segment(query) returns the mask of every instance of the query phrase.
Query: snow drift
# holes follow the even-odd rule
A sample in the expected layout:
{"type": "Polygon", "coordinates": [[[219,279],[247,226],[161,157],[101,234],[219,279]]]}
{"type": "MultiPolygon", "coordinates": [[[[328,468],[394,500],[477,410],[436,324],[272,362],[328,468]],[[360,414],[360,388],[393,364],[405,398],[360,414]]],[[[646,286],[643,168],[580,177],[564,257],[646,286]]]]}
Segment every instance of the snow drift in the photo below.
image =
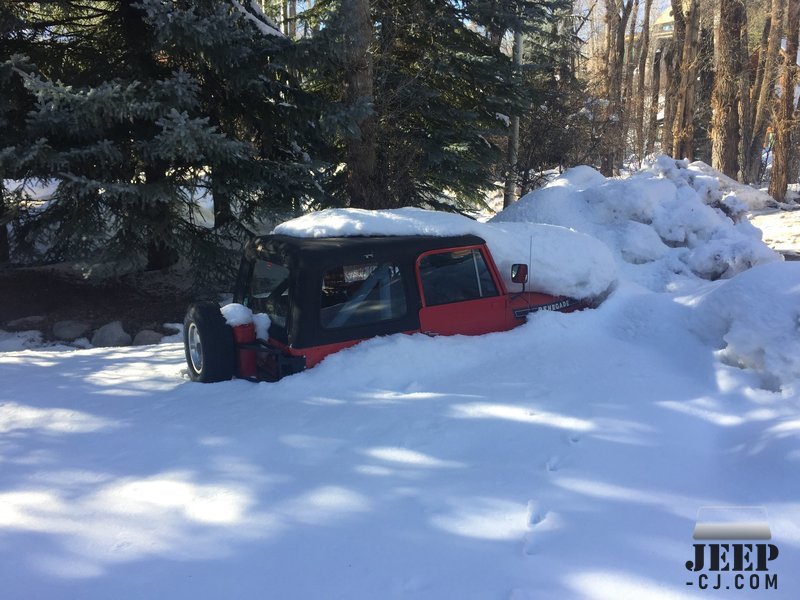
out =
{"type": "Polygon", "coordinates": [[[767,387],[777,389],[800,378],[800,263],[786,262],[756,267],[710,290],[687,300],[694,308],[692,327],[704,341],[720,349],[720,357],[726,363],[753,370],[761,374],[767,387]]]}
{"type": "Polygon", "coordinates": [[[687,162],[661,156],[628,179],[607,179],[589,167],[571,169],[544,187],[528,194],[493,218],[492,223],[521,221],[553,224],[571,228],[602,241],[610,248],[620,269],[630,278],[656,291],[661,291],[684,276],[713,280],[731,277],[755,265],[781,260],[780,255],[768,248],[761,240],[761,232],[746,221],[745,214],[748,207],[735,190],[723,194],[718,178],[690,166],[687,162]]]}

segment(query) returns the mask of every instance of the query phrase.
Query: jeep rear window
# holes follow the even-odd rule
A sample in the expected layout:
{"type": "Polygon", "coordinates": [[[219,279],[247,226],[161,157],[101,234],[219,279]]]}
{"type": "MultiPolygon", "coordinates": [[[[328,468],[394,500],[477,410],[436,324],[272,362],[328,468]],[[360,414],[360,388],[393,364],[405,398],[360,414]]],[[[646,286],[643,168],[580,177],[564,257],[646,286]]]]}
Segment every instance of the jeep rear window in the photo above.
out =
{"type": "Polygon", "coordinates": [[[321,307],[320,320],[324,328],[331,329],[369,324],[396,319],[406,314],[406,305],[405,294],[399,268],[392,263],[367,263],[369,264],[349,265],[329,269],[324,273],[321,294],[321,307]]]}
{"type": "Polygon", "coordinates": [[[257,260],[255,264],[251,280],[250,288],[246,303],[249,308],[255,313],[267,313],[273,325],[285,330],[290,308],[289,303],[289,268],[269,261],[257,260]]]}
{"type": "Polygon", "coordinates": [[[473,248],[428,254],[419,261],[419,272],[426,305],[431,306],[490,297],[499,295],[483,256],[479,250],[473,248]]]}

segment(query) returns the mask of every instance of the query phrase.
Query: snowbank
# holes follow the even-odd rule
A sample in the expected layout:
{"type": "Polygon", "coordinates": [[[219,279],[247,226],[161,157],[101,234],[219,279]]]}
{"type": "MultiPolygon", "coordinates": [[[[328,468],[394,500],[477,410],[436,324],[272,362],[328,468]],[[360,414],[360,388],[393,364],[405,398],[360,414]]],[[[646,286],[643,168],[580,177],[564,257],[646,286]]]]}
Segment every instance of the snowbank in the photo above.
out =
{"type": "Polygon", "coordinates": [[[687,300],[695,308],[691,326],[704,341],[722,350],[721,357],[727,363],[754,370],[762,375],[767,386],[776,389],[800,378],[800,263],[788,262],[758,266],[721,284],[711,291],[687,300]]]}
{"type": "Polygon", "coordinates": [[[714,169],[709,165],[702,161],[695,161],[688,165],[689,171],[694,171],[706,176],[714,177],[718,180],[720,191],[727,194],[732,194],[751,211],[772,207],[776,207],[778,204],[768,193],[737,181],[714,169]]]}
{"type": "Polygon", "coordinates": [[[17,351],[27,349],[42,347],[42,336],[41,332],[32,330],[17,332],[8,332],[0,329],[0,352],[17,351]]]}
{"type": "Polygon", "coordinates": [[[698,167],[690,168],[686,161],[676,161],[666,156],[662,156],[627,179],[607,179],[587,166],[570,169],[564,175],[540,189],[530,193],[497,215],[491,222],[528,222],[549,223],[571,228],[603,241],[611,249],[619,267],[628,278],[657,291],[663,290],[676,281],[676,276],[692,276],[710,280],[729,278],[755,265],[781,260],[780,256],[761,241],[761,233],[744,218],[750,198],[737,189],[724,194],[717,173],[708,168],[708,175],[698,167]]]}
{"type": "Polygon", "coordinates": [[[333,209],[310,213],[279,225],[272,233],[301,237],[337,237],[383,235],[393,236],[408,235],[448,236],[473,234],[485,239],[507,286],[517,289],[510,279],[511,264],[516,263],[530,263],[530,288],[556,295],[565,295],[580,299],[595,298],[604,295],[617,279],[613,257],[605,245],[592,237],[563,227],[545,224],[523,223],[482,223],[460,215],[412,208],[372,211],[356,209],[333,209]]]}

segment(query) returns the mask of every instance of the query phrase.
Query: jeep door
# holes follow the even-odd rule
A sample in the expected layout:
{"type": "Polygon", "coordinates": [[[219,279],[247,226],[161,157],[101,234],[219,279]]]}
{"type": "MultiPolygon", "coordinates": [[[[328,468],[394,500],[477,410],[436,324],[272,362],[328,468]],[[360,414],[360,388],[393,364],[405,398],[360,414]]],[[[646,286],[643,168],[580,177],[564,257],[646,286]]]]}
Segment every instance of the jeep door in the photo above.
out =
{"type": "Polygon", "coordinates": [[[420,255],[415,263],[422,304],[419,314],[421,329],[424,333],[448,335],[458,334],[476,335],[509,329],[504,291],[491,262],[487,259],[483,245],[430,251],[420,255]]]}

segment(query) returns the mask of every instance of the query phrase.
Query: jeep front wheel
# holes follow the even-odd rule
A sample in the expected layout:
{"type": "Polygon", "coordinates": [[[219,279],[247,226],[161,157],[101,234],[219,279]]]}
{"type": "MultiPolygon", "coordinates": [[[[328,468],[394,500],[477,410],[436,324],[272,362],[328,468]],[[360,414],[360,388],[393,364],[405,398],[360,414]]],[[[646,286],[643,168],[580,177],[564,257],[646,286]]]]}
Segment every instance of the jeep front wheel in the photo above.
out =
{"type": "Polygon", "coordinates": [[[203,302],[190,305],[184,321],[184,345],[189,374],[192,380],[207,383],[231,380],[235,371],[235,346],[232,329],[227,324],[217,305],[210,302],[203,302]]]}

